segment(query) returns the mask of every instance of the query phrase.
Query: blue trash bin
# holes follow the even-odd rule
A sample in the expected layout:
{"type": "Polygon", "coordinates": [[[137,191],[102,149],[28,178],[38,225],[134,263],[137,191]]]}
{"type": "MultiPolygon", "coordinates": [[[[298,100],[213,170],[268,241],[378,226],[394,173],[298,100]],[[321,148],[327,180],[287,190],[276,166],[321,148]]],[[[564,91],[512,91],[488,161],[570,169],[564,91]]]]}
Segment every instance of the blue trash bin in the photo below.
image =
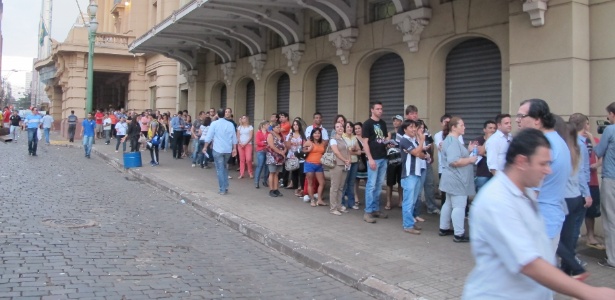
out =
{"type": "Polygon", "coordinates": [[[141,153],[139,152],[129,152],[123,154],[124,166],[125,169],[140,167],[142,167],[141,153]]]}

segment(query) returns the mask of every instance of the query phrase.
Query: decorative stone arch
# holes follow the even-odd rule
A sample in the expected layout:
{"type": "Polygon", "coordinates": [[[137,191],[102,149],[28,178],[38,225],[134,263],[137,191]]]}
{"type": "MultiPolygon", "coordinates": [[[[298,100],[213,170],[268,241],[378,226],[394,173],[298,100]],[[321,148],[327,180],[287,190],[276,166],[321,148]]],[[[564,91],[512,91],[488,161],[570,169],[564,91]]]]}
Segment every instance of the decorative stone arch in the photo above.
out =
{"type": "Polygon", "coordinates": [[[508,39],[497,40],[496,36],[491,36],[475,33],[469,34],[457,35],[442,41],[434,48],[429,59],[428,82],[429,82],[427,102],[430,106],[427,113],[429,120],[439,120],[440,116],[445,113],[446,85],[445,81],[446,75],[446,59],[451,50],[463,42],[473,39],[480,38],[486,39],[494,43],[500,51],[502,62],[502,112],[510,111],[509,94],[503,92],[508,90],[509,69],[507,55],[504,50],[508,49],[508,39]]]}
{"type": "Polygon", "coordinates": [[[321,70],[330,65],[334,66],[338,71],[338,77],[339,75],[339,66],[332,61],[326,60],[321,60],[323,61],[318,61],[309,66],[304,74],[303,79],[303,100],[301,113],[302,113],[301,117],[309,124],[312,120],[313,115],[316,111],[316,80],[318,75],[321,70]]]}
{"type": "Polygon", "coordinates": [[[372,66],[378,59],[387,54],[393,53],[398,55],[404,62],[404,66],[408,66],[408,62],[405,61],[405,57],[395,50],[388,48],[380,48],[367,53],[360,59],[355,72],[355,101],[354,118],[357,120],[366,120],[370,115],[370,105],[371,99],[369,99],[370,95],[370,71],[372,66]]]}
{"type": "MultiPolygon", "coordinates": [[[[221,92],[223,87],[226,87],[226,85],[223,81],[219,81],[215,83],[214,84],[211,90],[211,96],[210,107],[213,107],[217,109],[221,108],[221,104],[220,102],[221,96],[221,92]]],[[[228,92],[228,88],[227,86],[227,90],[228,92]]]]}
{"type": "Polygon", "coordinates": [[[247,113],[246,110],[246,100],[247,86],[250,81],[254,81],[253,77],[247,76],[243,76],[237,80],[235,84],[234,99],[234,103],[229,103],[229,107],[233,108],[233,113],[235,117],[235,121],[239,117],[247,113]]]}
{"type": "MultiPolygon", "coordinates": [[[[285,74],[290,75],[284,69],[280,69],[274,71],[270,73],[265,82],[264,113],[262,116],[266,120],[270,114],[277,111],[277,99],[278,93],[277,89],[279,78],[285,74]]],[[[295,76],[290,76],[291,80],[295,76]]]]}

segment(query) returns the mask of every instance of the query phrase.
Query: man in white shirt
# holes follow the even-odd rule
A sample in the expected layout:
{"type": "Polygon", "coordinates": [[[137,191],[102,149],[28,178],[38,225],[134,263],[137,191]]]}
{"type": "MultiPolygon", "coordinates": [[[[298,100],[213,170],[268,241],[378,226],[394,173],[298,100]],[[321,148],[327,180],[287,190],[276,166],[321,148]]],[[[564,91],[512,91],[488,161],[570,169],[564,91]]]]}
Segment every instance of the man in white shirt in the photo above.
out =
{"type": "Polygon", "coordinates": [[[207,149],[209,144],[213,142],[213,157],[219,183],[219,195],[225,195],[228,193],[229,182],[228,181],[228,170],[226,166],[226,163],[231,156],[235,157],[237,153],[237,136],[235,126],[229,120],[225,119],[225,110],[221,109],[218,112],[218,120],[212,122],[205,137],[205,143],[203,149],[204,153],[207,149]]]}
{"type": "Polygon", "coordinates": [[[615,290],[590,286],[565,274],[555,266],[555,256],[549,239],[544,229],[544,224],[534,192],[531,187],[539,186],[547,174],[551,173],[550,143],[542,132],[536,129],[523,129],[510,144],[506,157],[505,168],[486,184],[479,192],[472,205],[470,217],[471,246],[476,265],[467,278],[464,288],[462,299],[518,299],[549,300],[553,299],[553,291],[579,299],[615,299],[615,290]]]}
{"type": "Polygon", "coordinates": [[[307,139],[309,139],[311,133],[314,128],[321,128],[322,130],[322,140],[324,141],[325,147],[328,145],[329,138],[327,130],[321,125],[322,121],[322,114],[316,111],[313,115],[313,125],[308,126],[305,131],[305,135],[307,139]]]}
{"type": "Polygon", "coordinates": [[[509,145],[512,140],[511,132],[512,128],[511,116],[508,114],[498,114],[495,120],[498,130],[485,142],[485,150],[487,153],[487,166],[491,173],[495,175],[497,171],[502,171],[504,168],[506,160],[506,154],[509,145]]]}
{"type": "Polygon", "coordinates": [[[50,143],[50,130],[52,130],[54,126],[54,120],[52,116],[48,113],[42,118],[42,120],[43,128],[45,140],[45,144],[49,145],[50,143]]]}

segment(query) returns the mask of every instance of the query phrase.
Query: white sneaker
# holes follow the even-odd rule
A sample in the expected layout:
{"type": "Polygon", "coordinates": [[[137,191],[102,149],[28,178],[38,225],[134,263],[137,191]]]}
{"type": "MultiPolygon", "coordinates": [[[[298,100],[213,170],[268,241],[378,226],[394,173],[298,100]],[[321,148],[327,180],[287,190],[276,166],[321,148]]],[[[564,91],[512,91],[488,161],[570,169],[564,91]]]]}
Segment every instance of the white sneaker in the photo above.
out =
{"type": "Polygon", "coordinates": [[[308,203],[306,202],[310,202],[310,198],[309,195],[304,195],[303,198],[303,202],[308,203]]]}
{"type": "Polygon", "coordinates": [[[191,164],[192,168],[196,167],[196,164],[192,164],[192,166],[191,164]]]}
{"type": "Polygon", "coordinates": [[[340,206],[342,207],[338,210],[343,213],[347,213],[348,212],[346,207],[344,206],[340,206]]]}

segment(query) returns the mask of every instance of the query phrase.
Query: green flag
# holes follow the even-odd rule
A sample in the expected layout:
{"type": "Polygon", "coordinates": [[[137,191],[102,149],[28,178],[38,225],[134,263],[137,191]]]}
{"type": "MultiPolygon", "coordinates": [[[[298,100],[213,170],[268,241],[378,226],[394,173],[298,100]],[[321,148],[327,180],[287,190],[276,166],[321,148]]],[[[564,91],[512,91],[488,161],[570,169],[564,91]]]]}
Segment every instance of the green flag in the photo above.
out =
{"type": "Polygon", "coordinates": [[[41,25],[39,31],[39,44],[42,46],[44,43],[45,38],[48,34],[48,33],[45,26],[44,22],[41,21],[41,25]]]}

